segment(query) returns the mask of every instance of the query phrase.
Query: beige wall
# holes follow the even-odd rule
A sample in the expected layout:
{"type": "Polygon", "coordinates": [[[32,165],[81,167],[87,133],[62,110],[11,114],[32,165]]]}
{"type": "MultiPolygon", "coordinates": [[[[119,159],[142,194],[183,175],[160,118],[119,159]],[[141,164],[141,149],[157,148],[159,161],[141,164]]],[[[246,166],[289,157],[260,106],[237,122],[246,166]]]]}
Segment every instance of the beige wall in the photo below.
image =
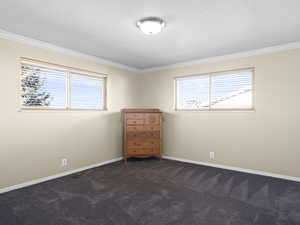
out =
{"type": "Polygon", "coordinates": [[[141,106],[161,108],[165,112],[164,137],[165,155],[198,161],[214,163],[242,168],[259,170],[292,176],[300,177],[300,168],[299,164],[300,154],[300,49],[278,53],[249,57],[221,62],[184,67],[143,74],[139,89],[145,94],[140,101],[141,106]],[[173,108],[174,102],[174,77],[185,75],[237,69],[255,66],[255,108],[255,112],[175,112],[173,108]],[[215,160],[209,160],[209,151],[215,151],[215,160]]]}
{"type": "Polygon", "coordinates": [[[0,39],[0,97],[1,107],[0,116],[0,188],[6,187],[39,178],[86,166],[115,158],[121,156],[121,135],[120,108],[136,106],[135,91],[136,74],[107,66],[103,66],[93,62],[43,49],[38,48],[8,40],[0,39]],[[20,68],[19,57],[26,57],[59,64],[108,74],[108,111],[104,112],[94,111],[75,111],[71,112],[61,111],[53,111],[19,112],[19,88],[20,68]],[[69,166],[63,168],[59,165],[61,158],[68,158],[69,166]]]}
{"type": "Polygon", "coordinates": [[[164,112],[164,145],[165,155],[198,161],[208,162],[293,176],[300,177],[299,161],[300,155],[300,87],[300,49],[271,54],[249,57],[215,63],[190,66],[156,72],[139,74],[98,64],[94,62],[11,41],[0,39],[0,100],[1,104],[0,119],[0,189],[17,184],[113,159],[121,156],[121,132],[120,109],[126,107],[160,107],[164,112]],[[95,111],[37,111],[19,112],[19,86],[20,68],[19,57],[26,57],[59,64],[108,74],[108,111],[103,112],[95,111]],[[173,110],[174,100],[174,77],[185,75],[237,69],[247,67],[255,67],[256,71],[255,76],[255,112],[177,112],[173,110]],[[59,165],[61,158],[68,158],[69,166],[63,168],[59,165]],[[209,160],[209,151],[215,151],[215,160],[209,160]]]}

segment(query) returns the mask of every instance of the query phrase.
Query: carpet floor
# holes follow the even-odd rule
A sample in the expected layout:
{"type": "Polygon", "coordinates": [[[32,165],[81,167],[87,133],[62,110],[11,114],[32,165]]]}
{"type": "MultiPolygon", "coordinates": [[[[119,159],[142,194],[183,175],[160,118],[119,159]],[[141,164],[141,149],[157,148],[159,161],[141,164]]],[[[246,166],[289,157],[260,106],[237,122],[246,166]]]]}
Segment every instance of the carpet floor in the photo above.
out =
{"type": "Polygon", "coordinates": [[[0,225],[255,225],[300,225],[300,183],[203,166],[184,163],[167,160],[144,159],[142,160],[130,160],[126,166],[123,162],[118,162],[90,170],[80,175],[72,175],[0,195],[0,225]]]}

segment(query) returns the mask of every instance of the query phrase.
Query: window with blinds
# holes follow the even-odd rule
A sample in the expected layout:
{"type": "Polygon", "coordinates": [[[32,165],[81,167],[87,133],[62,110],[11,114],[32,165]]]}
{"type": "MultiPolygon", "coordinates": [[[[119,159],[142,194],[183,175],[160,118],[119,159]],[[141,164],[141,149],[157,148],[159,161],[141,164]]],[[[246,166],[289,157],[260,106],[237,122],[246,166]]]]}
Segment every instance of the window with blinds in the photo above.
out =
{"type": "Polygon", "coordinates": [[[254,69],[245,69],[247,70],[231,71],[232,72],[218,73],[195,76],[189,76],[176,78],[176,109],[179,110],[250,110],[254,108],[253,103],[253,83],[254,69]]]}
{"type": "Polygon", "coordinates": [[[77,74],[71,73],[70,78],[71,100],[70,102],[71,108],[78,109],[103,109],[104,107],[104,80],[102,80],[77,74]]]}
{"type": "Polygon", "coordinates": [[[97,74],[89,74],[75,69],[62,66],[47,64],[43,65],[41,62],[23,61],[21,64],[21,107],[24,109],[65,109],[104,110],[106,107],[105,93],[106,87],[106,77],[102,75],[97,76],[97,74]]]}

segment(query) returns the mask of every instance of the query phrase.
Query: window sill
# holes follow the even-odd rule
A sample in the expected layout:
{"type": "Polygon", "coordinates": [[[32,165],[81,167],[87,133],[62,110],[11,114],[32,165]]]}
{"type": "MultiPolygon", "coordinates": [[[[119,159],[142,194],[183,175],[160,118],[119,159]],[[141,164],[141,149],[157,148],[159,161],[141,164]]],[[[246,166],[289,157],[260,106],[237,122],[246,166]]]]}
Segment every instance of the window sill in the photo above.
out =
{"type": "Polygon", "coordinates": [[[174,109],[175,112],[180,112],[178,113],[183,112],[181,113],[188,112],[197,112],[195,113],[200,112],[256,112],[256,109],[252,108],[246,109],[242,109],[243,108],[239,109],[174,109]]]}
{"type": "Polygon", "coordinates": [[[49,108],[37,107],[33,108],[23,107],[19,109],[18,112],[97,112],[108,111],[108,109],[107,108],[101,109],[78,109],[72,108],[74,109],[62,108],[49,108]]]}

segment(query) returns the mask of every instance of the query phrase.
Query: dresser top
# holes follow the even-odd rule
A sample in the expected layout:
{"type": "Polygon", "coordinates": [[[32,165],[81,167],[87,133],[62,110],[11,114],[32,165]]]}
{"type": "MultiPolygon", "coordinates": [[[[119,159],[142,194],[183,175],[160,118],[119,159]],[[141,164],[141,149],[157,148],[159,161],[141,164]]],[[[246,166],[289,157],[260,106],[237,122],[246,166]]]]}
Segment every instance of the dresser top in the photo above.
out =
{"type": "Polygon", "coordinates": [[[154,108],[127,108],[120,110],[124,113],[161,113],[160,109],[154,108]]]}

